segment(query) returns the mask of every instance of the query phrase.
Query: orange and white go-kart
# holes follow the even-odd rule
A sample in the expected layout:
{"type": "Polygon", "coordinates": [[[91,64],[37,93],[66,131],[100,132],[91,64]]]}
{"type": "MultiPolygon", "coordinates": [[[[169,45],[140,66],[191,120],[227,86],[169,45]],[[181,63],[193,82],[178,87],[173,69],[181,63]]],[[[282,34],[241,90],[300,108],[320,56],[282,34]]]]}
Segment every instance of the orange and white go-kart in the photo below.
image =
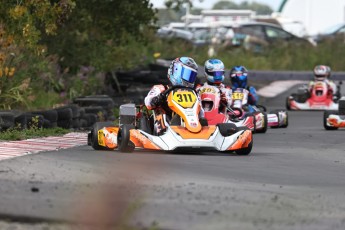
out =
{"type": "Polygon", "coordinates": [[[143,106],[137,107],[133,104],[128,104],[120,106],[120,126],[115,126],[108,123],[96,123],[94,127],[88,135],[88,144],[95,149],[117,149],[123,152],[131,152],[136,149],[144,149],[170,151],[180,151],[198,149],[211,149],[222,152],[234,152],[240,155],[247,155],[251,152],[253,143],[252,132],[246,127],[238,127],[234,124],[226,123],[215,125],[208,125],[205,119],[199,119],[199,113],[201,109],[201,104],[194,89],[181,86],[174,86],[162,93],[166,98],[167,106],[172,110],[173,114],[171,120],[167,115],[163,114],[157,115],[153,113],[153,122],[161,122],[162,126],[165,130],[161,135],[155,135],[153,129],[153,125],[149,118],[149,114],[144,112],[143,106]]]}
{"type": "Polygon", "coordinates": [[[345,97],[341,97],[339,101],[339,105],[338,110],[328,110],[324,111],[323,123],[326,130],[335,130],[339,128],[345,128],[345,97]]]}

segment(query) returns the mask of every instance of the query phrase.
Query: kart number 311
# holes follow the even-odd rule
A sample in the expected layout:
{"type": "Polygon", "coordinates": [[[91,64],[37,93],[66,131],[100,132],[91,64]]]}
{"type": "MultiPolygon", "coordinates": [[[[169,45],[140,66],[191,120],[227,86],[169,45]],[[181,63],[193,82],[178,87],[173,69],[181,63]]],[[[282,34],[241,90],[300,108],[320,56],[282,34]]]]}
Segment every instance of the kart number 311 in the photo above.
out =
{"type": "Polygon", "coordinates": [[[189,108],[193,107],[193,106],[197,99],[194,93],[186,91],[187,92],[175,92],[173,96],[173,99],[176,103],[184,108],[189,108]]]}

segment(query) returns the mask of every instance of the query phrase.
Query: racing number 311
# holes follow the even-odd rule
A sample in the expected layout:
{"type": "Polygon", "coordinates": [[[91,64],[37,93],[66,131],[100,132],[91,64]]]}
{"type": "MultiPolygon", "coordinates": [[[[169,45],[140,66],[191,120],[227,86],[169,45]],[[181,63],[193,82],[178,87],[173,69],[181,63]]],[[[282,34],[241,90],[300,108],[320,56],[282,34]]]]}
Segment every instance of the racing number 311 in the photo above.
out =
{"type": "Polygon", "coordinates": [[[181,102],[193,102],[192,94],[176,94],[176,97],[179,99],[176,101],[181,102]]]}
{"type": "Polygon", "coordinates": [[[193,107],[193,106],[196,101],[197,100],[196,95],[191,92],[177,92],[179,93],[174,93],[173,98],[174,101],[181,106],[185,108],[189,108],[193,107]]]}

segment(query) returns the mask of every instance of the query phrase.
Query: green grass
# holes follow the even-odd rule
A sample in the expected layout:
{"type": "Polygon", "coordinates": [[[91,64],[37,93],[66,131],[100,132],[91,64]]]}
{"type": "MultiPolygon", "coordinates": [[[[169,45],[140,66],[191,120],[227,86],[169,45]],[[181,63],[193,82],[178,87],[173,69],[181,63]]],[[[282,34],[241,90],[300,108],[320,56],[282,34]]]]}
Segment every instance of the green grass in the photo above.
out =
{"type": "Polygon", "coordinates": [[[0,132],[0,140],[22,140],[31,138],[35,138],[53,136],[60,136],[66,134],[70,132],[71,131],[66,129],[60,128],[53,128],[49,129],[37,128],[32,128],[28,129],[21,130],[15,129],[10,129],[3,132],[0,132]]]}

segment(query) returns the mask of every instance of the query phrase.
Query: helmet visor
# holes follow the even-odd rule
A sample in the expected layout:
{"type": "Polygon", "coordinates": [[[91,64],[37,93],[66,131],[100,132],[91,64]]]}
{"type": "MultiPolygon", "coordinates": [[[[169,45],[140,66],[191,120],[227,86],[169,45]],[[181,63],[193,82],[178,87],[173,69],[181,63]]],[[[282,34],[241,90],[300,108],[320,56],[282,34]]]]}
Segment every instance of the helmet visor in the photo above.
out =
{"type": "Polygon", "coordinates": [[[241,77],[246,76],[246,74],[242,72],[235,72],[237,73],[233,73],[232,72],[231,77],[241,77]]]}
{"type": "Polygon", "coordinates": [[[220,80],[220,83],[223,79],[224,73],[224,71],[210,71],[206,70],[206,74],[209,76],[213,76],[215,82],[219,82],[220,80]]]}
{"type": "Polygon", "coordinates": [[[184,81],[193,84],[195,83],[197,76],[197,71],[193,69],[186,66],[184,66],[180,63],[175,63],[174,66],[174,75],[175,77],[179,77],[184,81]]]}

